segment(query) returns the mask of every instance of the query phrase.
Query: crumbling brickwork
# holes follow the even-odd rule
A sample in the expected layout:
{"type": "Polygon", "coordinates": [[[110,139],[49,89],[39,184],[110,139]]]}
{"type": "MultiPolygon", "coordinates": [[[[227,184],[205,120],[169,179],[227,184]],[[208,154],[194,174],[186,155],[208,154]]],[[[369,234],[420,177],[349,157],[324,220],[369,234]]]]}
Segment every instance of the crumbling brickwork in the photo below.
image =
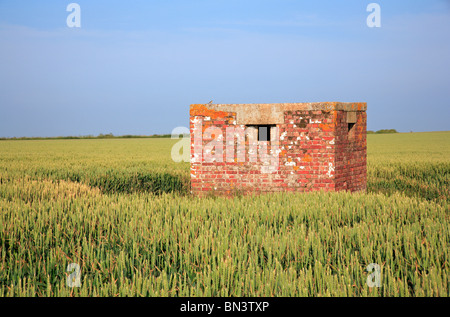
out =
{"type": "Polygon", "coordinates": [[[211,193],[222,195],[229,195],[235,193],[257,193],[287,191],[339,190],[360,191],[366,189],[366,103],[349,103],[328,102],[320,103],[264,104],[190,105],[191,158],[191,192],[201,196],[211,193]],[[270,131],[270,140],[258,140],[259,131],[270,131]]]}

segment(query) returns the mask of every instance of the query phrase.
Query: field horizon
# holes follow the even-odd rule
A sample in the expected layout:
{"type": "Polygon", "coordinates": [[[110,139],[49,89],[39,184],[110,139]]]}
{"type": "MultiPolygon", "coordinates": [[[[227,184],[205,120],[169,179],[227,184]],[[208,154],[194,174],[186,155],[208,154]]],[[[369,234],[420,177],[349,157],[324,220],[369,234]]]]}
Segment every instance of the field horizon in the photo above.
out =
{"type": "MultiPolygon", "coordinates": [[[[139,135],[129,134],[115,135],[111,133],[105,134],[101,133],[97,135],[87,134],[89,135],[70,135],[48,136],[28,136],[0,137],[0,141],[15,140],[47,140],[68,139],[66,140],[75,139],[94,139],[125,138],[171,138],[172,133],[160,134],[139,135]]],[[[450,132],[450,130],[438,130],[434,131],[421,131],[399,132],[400,131],[394,132],[399,134],[422,133],[431,133],[450,132]]],[[[387,133],[377,133],[380,134],[393,134],[389,132],[387,133]]],[[[376,133],[367,133],[370,134],[378,134],[376,133]]]]}

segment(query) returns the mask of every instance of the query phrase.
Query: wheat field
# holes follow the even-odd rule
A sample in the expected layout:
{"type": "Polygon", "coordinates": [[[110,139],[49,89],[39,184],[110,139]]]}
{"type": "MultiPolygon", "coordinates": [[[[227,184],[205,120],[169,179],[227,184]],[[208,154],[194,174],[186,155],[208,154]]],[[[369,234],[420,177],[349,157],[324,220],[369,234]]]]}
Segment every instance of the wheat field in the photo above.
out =
{"type": "Polygon", "coordinates": [[[5,140],[0,141],[0,296],[289,296],[448,296],[450,287],[449,270],[450,229],[449,216],[450,132],[368,135],[368,190],[363,193],[333,193],[317,192],[305,194],[278,193],[253,197],[248,196],[195,198],[189,194],[189,163],[176,163],[171,160],[170,151],[176,140],[164,139],[5,140]],[[379,287],[369,287],[367,266],[374,263],[380,266],[379,287]]]}

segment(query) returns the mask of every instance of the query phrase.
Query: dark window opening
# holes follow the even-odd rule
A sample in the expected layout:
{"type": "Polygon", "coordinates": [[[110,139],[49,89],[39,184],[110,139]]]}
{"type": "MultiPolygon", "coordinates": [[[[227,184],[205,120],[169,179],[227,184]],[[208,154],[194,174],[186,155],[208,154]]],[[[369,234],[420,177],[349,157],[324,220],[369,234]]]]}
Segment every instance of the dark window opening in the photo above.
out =
{"type": "Polygon", "coordinates": [[[260,125],[262,126],[257,126],[258,132],[258,141],[270,141],[271,139],[271,133],[270,135],[271,126],[269,125],[260,125]]]}
{"type": "Polygon", "coordinates": [[[348,132],[350,133],[355,125],[355,123],[348,123],[348,132]]]}
{"type": "MultiPolygon", "coordinates": [[[[271,141],[272,135],[274,133],[271,129],[277,126],[275,125],[248,125],[249,128],[253,128],[252,137],[256,138],[257,141],[271,141]]],[[[246,134],[246,141],[248,136],[249,138],[249,134],[246,134]]]]}

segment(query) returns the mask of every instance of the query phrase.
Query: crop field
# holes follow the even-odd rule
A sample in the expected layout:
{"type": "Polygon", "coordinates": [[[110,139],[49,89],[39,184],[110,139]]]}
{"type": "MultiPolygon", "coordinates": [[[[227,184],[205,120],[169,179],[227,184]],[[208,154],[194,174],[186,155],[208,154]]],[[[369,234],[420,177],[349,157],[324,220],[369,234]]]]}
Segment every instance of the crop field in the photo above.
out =
{"type": "Polygon", "coordinates": [[[216,197],[196,198],[189,195],[189,163],[174,163],[171,158],[171,147],[177,140],[161,139],[0,140],[0,296],[296,296],[450,296],[450,233],[449,214],[450,132],[368,135],[368,189],[365,193],[329,192],[316,192],[304,194],[282,193],[257,196],[216,197]],[[381,268],[379,287],[369,287],[367,266],[374,263],[381,268]],[[80,270],[67,269],[71,263],[80,270]]]}

